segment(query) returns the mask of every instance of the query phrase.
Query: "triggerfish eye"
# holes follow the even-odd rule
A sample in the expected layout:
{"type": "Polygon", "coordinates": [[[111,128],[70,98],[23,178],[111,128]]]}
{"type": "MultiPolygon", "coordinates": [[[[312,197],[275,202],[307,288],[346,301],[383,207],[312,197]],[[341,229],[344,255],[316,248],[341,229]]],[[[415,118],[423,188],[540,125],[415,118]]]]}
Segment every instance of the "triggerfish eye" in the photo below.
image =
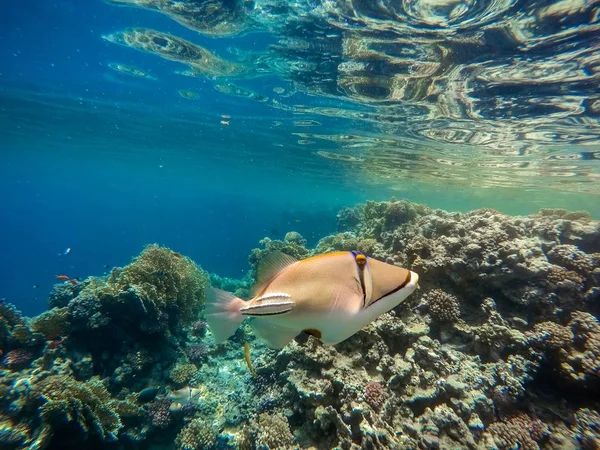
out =
{"type": "Polygon", "coordinates": [[[356,263],[360,265],[364,265],[367,261],[367,260],[366,256],[362,254],[357,254],[355,258],[356,259],[356,263]]]}

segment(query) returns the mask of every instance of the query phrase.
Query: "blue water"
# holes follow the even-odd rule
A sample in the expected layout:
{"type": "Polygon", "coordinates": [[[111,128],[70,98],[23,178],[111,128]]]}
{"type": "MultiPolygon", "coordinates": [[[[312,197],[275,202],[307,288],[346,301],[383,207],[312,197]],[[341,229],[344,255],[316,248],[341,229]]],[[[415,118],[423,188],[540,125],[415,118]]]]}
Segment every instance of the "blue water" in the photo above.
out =
{"type": "MultiPolygon", "coordinates": [[[[231,82],[273,100],[274,88],[281,87],[294,96],[278,100],[288,108],[218,92],[214,86],[229,80],[185,77],[174,73],[185,69],[182,64],[108,42],[101,37],[136,25],[169,33],[200,45],[225,58],[233,59],[236,53],[264,52],[280,40],[270,29],[232,38],[210,38],[187,28],[162,14],[137,8],[118,7],[104,2],[5,0],[0,20],[0,193],[3,203],[0,215],[0,297],[17,305],[28,316],[46,309],[46,298],[58,274],[79,277],[102,274],[109,267],[127,264],[148,243],[164,244],[192,258],[205,269],[225,276],[242,277],[248,269],[247,256],[263,237],[281,238],[287,231],[298,231],[313,245],[319,238],[336,231],[336,211],[367,200],[383,200],[393,195],[453,211],[489,206],[510,214],[526,214],[547,206],[585,209],[598,218],[598,161],[580,156],[599,149],[589,143],[598,136],[597,117],[588,110],[571,114],[575,122],[584,120],[589,140],[570,138],[564,129],[548,153],[525,152],[507,157],[546,161],[558,154],[555,167],[547,170],[551,179],[535,174],[522,186],[516,181],[522,174],[515,168],[515,187],[511,187],[512,172],[503,173],[503,182],[494,187],[481,185],[495,177],[444,163],[455,157],[462,162],[476,159],[471,151],[443,138],[428,143],[411,132],[428,128],[426,123],[413,127],[377,109],[382,119],[366,120],[350,113],[380,106],[334,95],[326,95],[327,74],[311,90],[297,78],[276,73],[231,82]],[[388,153],[371,162],[360,146],[326,136],[361,136],[367,144],[377,138],[397,140],[398,161],[388,153]],[[114,61],[142,69],[155,79],[136,78],[109,68],[114,61]],[[319,151],[361,156],[355,164],[317,156],[319,151]],[[413,175],[422,171],[410,155],[419,155],[419,161],[436,161],[440,168],[423,170],[428,180],[413,175]],[[193,90],[200,97],[193,102],[178,95],[177,90],[193,90]],[[309,108],[343,109],[347,115],[323,114],[309,108]],[[445,184],[443,180],[456,172],[456,180],[474,177],[463,184],[445,184]],[[397,167],[399,176],[390,178],[384,169],[397,167]],[[573,178],[561,176],[573,170],[573,178]],[[228,116],[228,125],[220,124],[228,116]]],[[[448,122],[429,122],[442,131],[451,127],[448,122]]],[[[495,162],[498,154],[484,153],[495,162]]]]}

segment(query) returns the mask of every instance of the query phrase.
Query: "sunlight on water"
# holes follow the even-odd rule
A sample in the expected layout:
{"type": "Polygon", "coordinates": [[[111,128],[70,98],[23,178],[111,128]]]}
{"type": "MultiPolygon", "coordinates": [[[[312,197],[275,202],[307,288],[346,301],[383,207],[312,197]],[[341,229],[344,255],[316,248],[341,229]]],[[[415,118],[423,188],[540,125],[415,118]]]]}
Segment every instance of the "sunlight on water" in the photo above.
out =
{"type": "Polygon", "coordinates": [[[331,134],[308,130],[299,137],[321,157],[359,163],[368,180],[417,179],[430,182],[452,181],[466,186],[535,188],[542,186],[564,191],[599,193],[600,161],[598,150],[600,99],[595,86],[600,78],[598,3],[573,0],[525,2],[513,1],[461,2],[454,1],[380,2],[340,2],[324,1],[287,3],[262,0],[238,6],[235,2],[110,1],[161,12],[203,35],[226,36],[260,31],[269,33],[276,41],[264,49],[250,52],[232,50],[220,57],[188,41],[151,29],[133,28],[103,36],[108,40],[188,65],[190,69],[178,72],[193,77],[237,78],[237,83],[218,81],[214,88],[223,93],[261,102],[291,114],[320,115],[362,123],[363,133],[348,137],[347,133],[331,134]],[[285,86],[283,92],[257,93],[243,87],[245,77],[277,76],[285,86]],[[343,100],[346,104],[322,108],[308,99],[316,97],[343,100]],[[335,141],[335,152],[318,148],[335,141]]]}

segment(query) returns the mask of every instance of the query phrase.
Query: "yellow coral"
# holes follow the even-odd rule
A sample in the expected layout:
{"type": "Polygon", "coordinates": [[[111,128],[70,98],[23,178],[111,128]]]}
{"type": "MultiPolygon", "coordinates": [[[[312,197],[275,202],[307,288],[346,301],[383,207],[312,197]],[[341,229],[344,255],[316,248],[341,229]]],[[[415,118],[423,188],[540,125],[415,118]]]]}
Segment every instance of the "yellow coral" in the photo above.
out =
{"type": "Polygon", "coordinates": [[[94,433],[98,433],[103,440],[108,441],[115,440],[119,431],[122,427],[121,414],[128,416],[136,415],[141,417],[145,411],[135,405],[112,397],[102,382],[96,376],[87,382],[80,382],[67,375],[52,375],[42,380],[34,386],[34,393],[46,401],[40,408],[40,415],[44,423],[51,428],[57,427],[73,420],[77,421],[82,430],[94,433]]]}
{"type": "Polygon", "coordinates": [[[12,338],[18,343],[24,346],[33,343],[33,338],[32,334],[30,330],[27,326],[19,324],[14,327],[12,331],[12,338]]]}
{"type": "Polygon", "coordinates": [[[176,317],[178,322],[184,325],[196,320],[204,301],[204,290],[208,285],[208,277],[192,260],[168,248],[153,244],[147,246],[140,255],[133,260],[130,264],[122,269],[114,269],[106,280],[90,279],[84,290],[92,290],[97,297],[103,302],[118,301],[120,293],[133,291],[143,304],[144,309],[152,308],[159,310],[170,309],[169,315],[176,317]]]}
{"type": "Polygon", "coordinates": [[[164,308],[168,302],[174,301],[177,305],[182,318],[189,320],[195,320],[195,315],[203,304],[203,290],[207,285],[207,277],[192,260],[177,253],[167,248],[153,244],[146,247],[142,253],[128,266],[124,268],[117,281],[118,290],[126,290],[131,286],[135,286],[144,300],[151,300],[160,308],[164,308]]]}
{"type": "Polygon", "coordinates": [[[181,430],[176,439],[177,448],[181,450],[193,450],[208,449],[214,446],[217,436],[216,431],[208,424],[201,419],[194,419],[186,426],[181,430]]]}
{"type": "Polygon", "coordinates": [[[259,415],[257,443],[261,448],[278,449],[282,449],[282,450],[295,448],[293,441],[293,436],[290,430],[287,418],[280,414],[275,414],[271,415],[264,413],[259,415]]]}
{"type": "Polygon", "coordinates": [[[30,326],[32,331],[43,334],[46,339],[50,340],[68,332],[70,324],[68,318],[68,307],[62,308],[54,308],[32,319],[30,326]]]}
{"type": "Polygon", "coordinates": [[[189,382],[197,372],[197,367],[193,364],[176,364],[169,374],[170,378],[176,383],[184,384],[189,382]]]}

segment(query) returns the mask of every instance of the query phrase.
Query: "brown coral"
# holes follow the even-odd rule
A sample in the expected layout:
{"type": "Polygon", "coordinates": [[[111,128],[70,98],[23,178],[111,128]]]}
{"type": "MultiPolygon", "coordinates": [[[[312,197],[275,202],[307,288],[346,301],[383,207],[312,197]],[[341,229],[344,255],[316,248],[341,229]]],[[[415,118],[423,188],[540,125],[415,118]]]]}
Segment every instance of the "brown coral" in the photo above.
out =
{"type": "Polygon", "coordinates": [[[521,413],[503,421],[493,423],[488,427],[488,431],[492,434],[496,443],[500,449],[508,449],[517,448],[525,450],[539,450],[540,448],[538,444],[547,439],[550,433],[548,427],[541,420],[533,418],[525,414],[521,413]]]}
{"type": "Polygon", "coordinates": [[[574,337],[569,327],[562,326],[556,323],[547,321],[537,324],[534,328],[534,338],[539,342],[547,349],[556,350],[563,348],[567,348],[572,345],[574,337]]]}
{"type": "Polygon", "coordinates": [[[423,297],[427,304],[428,310],[434,320],[441,322],[454,322],[458,320],[460,316],[460,305],[457,297],[446,292],[440,289],[433,289],[426,293],[423,297]]]}
{"type": "Polygon", "coordinates": [[[50,310],[45,312],[31,320],[30,325],[31,330],[43,334],[47,340],[52,340],[68,332],[70,327],[69,318],[69,311],[67,307],[61,308],[53,308],[50,310]]]}
{"type": "Polygon", "coordinates": [[[273,414],[271,415],[264,413],[259,415],[258,424],[258,430],[256,440],[257,447],[261,448],[286,450],[294,448],[293,441],[293,436],[290,430],[288,422],[286,417],[280,414],[273,414]]]}
{"type": "Polygon", "coordinates": [[[385,402],[386,398],[386,394],[384,388],[381,383],[377,382],[368,382],[365,386],[364,396],[366,403],[376,410],[381,409],[385,402]]]}
{"type": "Polygon", "coordinates": [[[180,450],[205,450],[213,448],[217,438],[217,434],[214,428],[203,419],[197,418],[188,423],[180,432],[177,436],[176,441],[177,448],[180,450]]]}
{"type": "Polygon", "coordinates": [[[163,309],[168,307],[176,314],[181,324],[191,323],[196,320],[204,299],[203,289],[208,285],[207,277],[193,261],[167,248],[154,244],[146,247],[143,252],[119,273],[116,278],[109,279],[109,284],[114,284],[118,291],[126,291],[130,288],[134,288],[143,300],[151,302],[157,309],[163,309]]]}

